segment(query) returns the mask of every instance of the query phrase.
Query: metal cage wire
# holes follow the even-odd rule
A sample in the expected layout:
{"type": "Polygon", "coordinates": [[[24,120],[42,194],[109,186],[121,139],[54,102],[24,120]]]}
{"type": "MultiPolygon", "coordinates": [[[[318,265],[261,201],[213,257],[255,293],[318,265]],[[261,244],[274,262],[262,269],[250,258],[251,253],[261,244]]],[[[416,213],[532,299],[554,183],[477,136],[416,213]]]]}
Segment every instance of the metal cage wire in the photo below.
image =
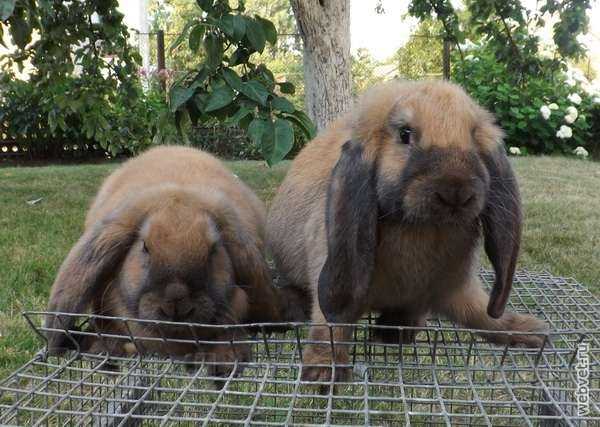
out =
{"type": "MultiPolygon", "coordinates": [[[[340,342],[319,342],[329,346],[345,346],[349,349],[352,377],[349,382],[333,383],[333,373],[344,366],[332,366],[332,378],[316,383],[302,381],[303,351],[309,343],[308,324],[286,324],[288,331],[270,334],[266,331],[274,324],[228,327],[207,325],[203,328],[236,329],[253,332],[231,334],[229,340],[174,339],[165,334],[155,339],[169,346],[184,343],[196,349],[194,357],[158,357],[139,353],[121,357],[74,351],[63,357],[50,357],[43,351],[0,383],[0,425],[345,425],[467,425],[471,426],[524,425],[600,425],[600,301],[574,280],[554,277],[549,274],[522,271],[517,274],[510,304],[512,311],[534,314],[548,323],[551,331],[542,349],[512,348],[490,344],[471,330],[460,328],[445,320],[431,318],[426,328],[391,327],[398,330],[417,329],[415,343],[382,343],[375,340],[373,333],[379,328],[369,318],[353,326],[352,340],[340,342]],[[211,346],[237,346],[243,344],[252,346],[251,360],[225,362],[203,357],[211,346]],[[580,365],[583,355],[587,363],[587,411],[582,407],[580,365]],[[230,365],[224,377],[216,377],[214,366],[230,365]]],[[[79,338],[92,335],[99,340],[117,340],[140,349],[149,338],[132,334],[120,336],[80,328],[62,333],[79,344],[79,338]]],[[[24,315],[41,338],[47,330],[41,324],[46,312],[29,312],[24,315]]],[[[144,323],[159,330],[170,327],[167,322],[111,318],[129,328],[135,323],[144,323]]],[[[481,271],[484,285],[490,287],[494,277],[491,271],[481,271]]],[[[80,324],[96,320],[99,316],[79,315],[80,324]]],[[[177,324],[192,331],[199,325],[177,324]]]]}

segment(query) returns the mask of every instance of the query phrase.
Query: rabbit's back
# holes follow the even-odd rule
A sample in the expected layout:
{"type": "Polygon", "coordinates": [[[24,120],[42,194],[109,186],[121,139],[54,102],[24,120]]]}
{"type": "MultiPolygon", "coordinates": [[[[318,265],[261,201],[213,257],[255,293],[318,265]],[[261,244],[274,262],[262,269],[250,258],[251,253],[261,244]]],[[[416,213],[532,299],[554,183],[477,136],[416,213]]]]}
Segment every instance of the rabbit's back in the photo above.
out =
{"type": "Polygon", "coordinates": [[[262,236],[266,213],[263,204],[252,191],[217,159],[209,154],[193,148],[180,146],[165,146],[154,148],[126,162],[106,179],[99,191],[87,215],[86,229],[113,210],[124,200],[143,191],[168,185],[182,187],[183,189],[204,192],[219,192],[225,195],[240,212],[243,220],[247,221],[247,225],[262,236]]]}

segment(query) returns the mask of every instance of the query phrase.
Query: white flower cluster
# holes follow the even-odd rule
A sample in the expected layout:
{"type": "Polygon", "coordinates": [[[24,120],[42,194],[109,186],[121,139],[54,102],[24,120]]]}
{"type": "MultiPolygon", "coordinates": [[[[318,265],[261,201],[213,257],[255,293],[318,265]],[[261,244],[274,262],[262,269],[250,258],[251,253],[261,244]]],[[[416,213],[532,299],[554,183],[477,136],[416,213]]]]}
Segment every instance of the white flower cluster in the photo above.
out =
{"type": "Polygon", "coordinates": [[[579,69],[571,67],[567,65],[569,67],[566,73],[566,78],[565,83],[572,87],[576,86],[578,83],[583,86],[587,86],[591,84],[585,76],[579,69]]]}
{"type": "Polygon", "coordinates": [[[540,108],[540,112],[542,116],[546,121],[550,118],[552,111],[560,109],[559,108],[559,107],[556,103],[552,103],[548,105],[544,105],[540,108]]]}
{"type": "Polygon", "coordinates": [[[582,100],[580,96],[576,93],[571,93],[573,94],[568,95],[567,99],[577,105],[579,105],[580,104],[582,100]]]}
{"type": "MultiPolygon", "coordinates": [[[[572,137],[573,131],[571,127],[567,126],[573,124],[579,116],[579,113],[576,107],[572,105],[566,108],[565,111],[564,120],[567,125],[561,125],[559,129],[556,133],[556,137],[563,139],[567,139],[572,137]]],[[[540,107],[540,113],[544,120],[549,120],[553,111],[559,110],[559,106],[555,103],[551,103],[540,107]]],[[[581,105],[582,99],[580,95],[576,93],[571,93],[566,98],[575,105],[581,105]]]]}
{"type": "Polygon", "coordinates": [[[521,152],[519,148],[513,146],[509,148],[509,153],[516,156],[521,155],[521,152]]]}
{"type": "Polygon", "coordinates": [[[581,146],[579,146],[572,152],[579,157],[586,158],[590,155],[589,154],[587,150],[583,147],[581,146]]]}
{"type": "Polygon", "coordinates": [[[562,124],[560,128],[557,132],[555,136],[561,139],[567,139],[572,137],[572,130],[569,126],[563,125],[562,124]]]}
{"type": "Polygon", "coordinates": [[[570,106],[566,108],[566,113],[567,113],[564,118],[566,123],[570,124],[574,123],[578,116],[578,112],[575,106],[570,106]]]}

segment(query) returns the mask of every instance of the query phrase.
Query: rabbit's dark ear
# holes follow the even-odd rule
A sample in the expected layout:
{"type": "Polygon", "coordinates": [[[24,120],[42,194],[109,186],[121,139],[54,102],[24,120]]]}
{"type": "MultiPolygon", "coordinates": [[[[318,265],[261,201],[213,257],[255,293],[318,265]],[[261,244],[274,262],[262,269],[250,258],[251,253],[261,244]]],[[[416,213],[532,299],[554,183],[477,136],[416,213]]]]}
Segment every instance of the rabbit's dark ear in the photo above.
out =
{"type": "Polygon", "coordinates": [[[325,214],[328,254],[319,278],[318,293],[321,310],[328,321],[342,323],[356,321],[363,313],[366,307],[366,300],[374,266],[375,257],[378,210],[376,187],[376,162],[374,158],[370,158],[362,145],[356,141],[348,141],[343,145],[340,157],[332,173],[327,195],[325,214]]]}
{"type": "Polygon", "coordinates": [[[269,268],[258,237],[238,225],[240,220],[232,215],[227,221],[223,221],[224,218],[219,218],[221,233],[234,270],[236,284],[244,290],[248,297],[248,312],[244,321],[251,322],[281,322],[281,304],[277,290],[273,287],[269,268]]]}
{"type": "Polygon", "coordinates": [[[495,282],[491,293],[487,311],[491,317],[498,318],[502,316],[511,290],[520,246],[522,219],[521,202],[516,178],[502,146],[497,151],[490,155],[484,156],[484,160],[490,176],[490,187],[486,203],[481,218],[483,229],[485,250],[493,266],[495,273],[495,282]]]}
{"type": "MultiPolygon", "coordinates": [[[[126,254],[136,238],[137,232],[137,222],[132,223],[132,218],[122,215],[110,215],[87,230],[71,250],[60,269],[52,287],[47,311],[66,313],[84,313],[94,299],[101,295],[111,280],[117,273],[126,254]]],[[[48,331],[47,335],[48,341],[48,350],[52,353],[59,353],[72,346],[64,333],[48,331]]],[[[47,328],[66,329],[72,329],[74,325],[74,317],[48,315],[45,322],[47,328]]]]}

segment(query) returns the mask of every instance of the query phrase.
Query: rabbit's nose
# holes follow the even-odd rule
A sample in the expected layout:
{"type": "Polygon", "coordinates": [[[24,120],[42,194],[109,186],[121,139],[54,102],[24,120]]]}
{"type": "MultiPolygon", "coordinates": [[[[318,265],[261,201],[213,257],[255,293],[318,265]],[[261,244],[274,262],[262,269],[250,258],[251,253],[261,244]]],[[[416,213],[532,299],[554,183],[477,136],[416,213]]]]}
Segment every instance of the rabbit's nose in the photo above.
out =
{"type": "Polygon", "coordinates": [[[464,207],[471,203],[474,199],[475,195],[474,191],[464,187],[465,186],[447,186],[437,190],[435,194],[439,202],[443,205],[453,208],[457,208],[464,207]]]}
{"type": "Polygon", "coordinates": [[[187,320],[192,316],[195,311],[195,307],[188,301],[184,300],[179,300],[175,301],[166,301],[159,307],[159,311],[161,315],[170,320],[175,321],[183,321],[187,320]]]}
{"type": "Polygon", "coordinates": [[[161,314],[167,318],[175,321],[188,319],[193,313],[195,309],[190,299],[189,291],[185,285],[176,283],[168,286],[165,292],[162,304],[160,306],[159,310],[161,314]]]}

